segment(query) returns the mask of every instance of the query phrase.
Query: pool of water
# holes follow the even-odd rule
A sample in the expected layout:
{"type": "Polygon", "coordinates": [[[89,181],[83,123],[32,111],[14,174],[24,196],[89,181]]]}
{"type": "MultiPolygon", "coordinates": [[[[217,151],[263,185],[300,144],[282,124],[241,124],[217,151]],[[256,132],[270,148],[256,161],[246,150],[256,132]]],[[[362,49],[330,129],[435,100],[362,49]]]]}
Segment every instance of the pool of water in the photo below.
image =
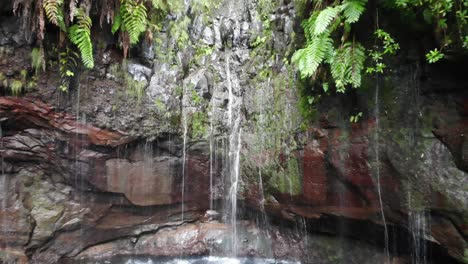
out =
{"type": "Polygon", "coordinates": [[[186,258],[174,259],[157,259],[147,258],[129,259],[125,262],[121,262],[124,264],[186,264],[301,264],[300,262],[288,261],[277,260],[271,259],[247,258],[239,258],[217,257],[210,256],[208,257],[186,258]]]}

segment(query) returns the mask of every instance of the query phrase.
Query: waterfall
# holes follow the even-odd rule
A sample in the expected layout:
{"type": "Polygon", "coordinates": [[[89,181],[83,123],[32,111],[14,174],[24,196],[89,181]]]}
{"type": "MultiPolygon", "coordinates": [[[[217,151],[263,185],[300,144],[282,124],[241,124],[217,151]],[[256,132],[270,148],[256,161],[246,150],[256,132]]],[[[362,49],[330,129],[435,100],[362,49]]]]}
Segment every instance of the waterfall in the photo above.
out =
{"type": "Polygon", "coordinates": [[[212,210],[214,209],[213,200],[214,200],[213,189],[213,176],[214,154],[214,130],[213,126],[214,118],[214,99],[213,101],[214,96],[212,96],[211,99],[210,119],[209,121],[210,125],[209,142],[209,146],[210,158],[209,162],[210,172],[209,170],[210,176],[210,195],[209,200],[210,198],[210,204],[209,209],[212,210]]]}
{"type": "Polygon", "coordinates": [[[412,260],[412,263],[417,264],[426,264],[427,262],[426,245],[425,241],[427,226],[426,220],[426,216],[424,211],[409,211],[409,227],[413,244],[413,248],[411,256],[412,260]]]}
{"type": "Polygon", "coordinates": [[[227,213],[230,215],[229,220],[232,229],[231,232],[232,235],[231,240],[231,254],[236,257],[237,253],[237,197],[239,181],[240,163],[241,136],[242,132],[241,125],[241,103],[236,100],[237,98],[234,96],[233,85],[234,84],[238,90],[239,88],[238,82],[231,79],[230,62],[230,54],[226,53],[226,77],[229,97],[228,106],[228,121],[229,143],[228,163],[229,171],[229,192],[227,200],[229,209],[227,213]]]}
{"type": "MultiPolygon", "coordinates": [[[[183,128],[183,145],[182,166],[182,176],[181,197],[181,220],[184,221],[184,212],[185,208],[184,206],[185,192],[186,162],[186,154],[187,134],[188,126],[187,121],[186,110],[185,112],[183,108],[182,110],[183,128]]],[[[185,92],[184,90],[184,94],[185,96],[185,92]]]]}
{"type": "MultiPolygon", "coordinates": [[[[1,179],[2,181],[0,186],[2,195],[3,195],[0,207],[0,212],[1,212],[5,213],[7,206],[8,188],[7,177],[5,174],[4,162],[4,158],[3,153],[0,157],[1,175],[1,179]]],[[[0,216],[0,232],[6,233],[7,231],[7,223],[0,216]]],[[[0,122],[0,150],[4,150],[3,130],[2,125],[0,122]]],[[[3,247],[5,245],[0,244],[0,247],[3,247]]]]}
{"type": "Polygon", "coordinates": [[[376,104],[374,109],[375,113],[376,127],[375,132],[375,150],[376,168],[377,188],[379,200],[380,210],[381,215],[384,227],[384,237],[385,247],[384,252],[386,256],[388,264],[390,263],[389,244],[388,231],[385,214],[384,212],[383,205],[381,190],[380,175],[380,167],[379,138],[380,120],[379,97],[379,79],[377,76],[376,84],[375,99],[374,103],[376,104]]]}
{"type": "MultiPolygon", "coordinates": [[[[81,168],[80,155],[82,146],[79,142],[81,141],[82,135],[80,135],[78,131],[76,131],[75,140],[75,145],[71,147],[74,148],[74,161],[75,171],[74,175],[75,185],[78,190],[77,194],[78,196],[79,204],[84,205],[83,194],[85,188],[84,185],[83,173],[81,172],[82,166],[81,168]]],[[[78,83],[77,87],[76,102],[76,111],[75,115],[76,121],[78,126],[82,124],[82,122],[84,126],[86,123],[86,117],[81,118],[80,110],[81,96],[81,84],[78,83]]],[[[82,220],[80,223],[80,235],[81,239],[85,234],[85,230],[84,232],[82,220]]],[[[82,244],[82,239],[78,243],[82,244]]]]}
{"type": "MultiPolygon", "coordinates": [[[[259,156],[262,160],[265,146],[265,139],[264,135],[265,135],[264,131],[266,130],[266,123],[264,113],[264,108],[265,104],[264,100],[265,96],[265,90],[260,90],[261,94],[257,97],[261,100],[258,105],[259,113],[259,126],[256,132],[259,138],[259,156]]],[[[258,171],[259,172],[258,181],[260,196],[260,213],[262,217],[261,220],[262,220],[261,225],[267,227],[268,227],[268,221],[267,216],[265,210],[265,200],[262,173],[262,169],[263,163],[260,164],[258,171]]],[[[270,89],[271,78],[269,77],[266,84],[266,89],[270,89]]],[[[269,236],[268,228],[266,228],[267,236],[269,236]]]]}
{"type": "Polygon", "coordinates": [[[412,185],[408,184],[409,188],[407,193],[408,205],[408,227],[410,234],[410,245],[412,246],[411,253],[411,263],[418,264],[427,264],[427,249],[426,245],[425,240],[429,235],[427,232],[428,228],[426,212],[425,213],[424,209],[413,208],[411,190],[411,186],[412,185]]]}

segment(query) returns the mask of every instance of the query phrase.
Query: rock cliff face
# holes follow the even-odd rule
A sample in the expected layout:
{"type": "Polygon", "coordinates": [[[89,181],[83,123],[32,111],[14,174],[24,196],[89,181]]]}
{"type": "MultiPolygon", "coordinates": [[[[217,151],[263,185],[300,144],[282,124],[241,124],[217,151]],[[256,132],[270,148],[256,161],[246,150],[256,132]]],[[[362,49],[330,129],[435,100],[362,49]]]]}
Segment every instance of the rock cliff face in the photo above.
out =
{"type": "Polygon", "coordinates": [[[9,0],[0,4],[0,69],[2,96],[0,100],[0,152],[1,156],[0,197],[0,260],[6,263],[89,263],[97,261],[125,262],[129,257],[148,256],[165,257],[203,255],[229,255],[231,226],[224,224],[229,214],[226,202],[230,188],[230,135],[234,118],[239,122],[240,142],[240,180],[238,191],[238,255],[297,260],[307,263],[385,263],[387,248],[393,263],[465,263],[467,258],[468,216],[468,160],[465,156],[465,135],[468,131],[468,78],[463,71],[468,64],[466,57],[432,68],[410,59],[411,49],[403,53],[391,72],[379,78],[369,77],[364,89],[340,96],[324,97],[318,108],[314,121],[304,120],[300,112],[298,80],[287,59],[295,47],[294,31],[299,31],[294,3],[286,0],[271,4],[266,1],[226,1],[209,15],[185,11],[187,20],[168,18],[153,44],[143,43],[133,50],[130,60],[122,65],[120,54],[106,35],[102,37],[105,45],[96,49],[96,69],[80,74],[76,83],[67,93],[59,93],[60,77],[54,67],[34,78],[29,59],[32,42],[23,31],[12,30],[21,26],[21,20],[13,16],[9,0]],[[15,98],[7,87],[15,80],[22,80],[30,88],[15,98]],[[176,30],[188,32],[188,42],[181,49],[176,30]],[[363,110],[363,116],[358,123],[349,123],[349,116],[363,110]]]}

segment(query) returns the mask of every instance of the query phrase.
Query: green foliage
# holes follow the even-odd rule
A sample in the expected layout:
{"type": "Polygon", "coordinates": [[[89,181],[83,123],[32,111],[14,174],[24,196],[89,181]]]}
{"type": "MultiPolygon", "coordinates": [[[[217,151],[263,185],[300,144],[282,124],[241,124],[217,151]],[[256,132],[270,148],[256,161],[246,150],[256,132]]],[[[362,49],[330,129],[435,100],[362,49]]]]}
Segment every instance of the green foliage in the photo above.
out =
{"type": "Polygon", "coordinates": [[[175,40],[176,42],[176,47],[180,50],[181,50],[185,49],[188,45],[190,41],[188,33],[188,27],[190,23],[190,18],[186,16],[175,21],[171,21],[169,25],[169,32],[171,36],[171,38],[175,40]]]}
{"type": "MultiPolygon", "coordinates": [[[[121,22],[120,26],[122,30],[128,33],[130,41],[130,44],[137,44],[142,33],[146,31],[147,23],[147,10],[143,1],[129,0],[121,0],[120,14],[121,18],[121,22]]],[[[112,31],[115,32],[114,25],[112,31]]]]}
{"type": "MultiPolygon", "coordinates": [[[[309,18],[304,20],[302,25],[306,39],[305,47],[296,51],[292,57],[292,62],[296,64],[301,74],[302,78],[312,77],[320,80],[318,72],[319,68],[328,64],[330,72],[334,82],[337,92],[345,92],[347,86],[358,88],[361,84],[361,75],[366,57],[365,48],[357,41],[347,41],[351,26],[351,24],[356,23],[365,10],[366,0],[346,0],[341,3],[314,10],[309,18]],[[335,40],[336,32],[342,32],[341,44],[336,47],[335,40]]],[[[327,93],[329,89],[329,84],[325,82],[322,89],[327,93]]],[[[322,77],[324,77],[326,71],[322,71],[322,77]]]]}
{"type": "Polygon", "coordinates": [[[433,27],[436,38],[440,45],[439,49],[433,49],[427,53],[426,58],[429,63],[434,63],[443,58],[442,51],[460,48],[464,48],[466,53],[468,49],[468,0],[395,0],[396,7],[400,9],[401,12],[413,12],[422,14],[425,22],[433,27]]]}
{"type": "Polygon", "coordinates": [[[319,66],[326,58],[330,58],[333,52],[333,40],[326,34],[322,34],[318,36],[313,38],[312,38],[305,48],[299,50],[295,52],[292,58],[292,62],[297,64],[299,70],[302,78],[310,77],[315,74],[319,66]]]}
{"type": "Polygon", "coordinates": [[[127,74],[124,75],[124,83],[126,87],[128,92],[133,95],[139,100],[143,97],[147,84],[145,81],[139,81],[134,79],[131,75],[127,73],[127,74]]]}
{"type": "Polygon", "coordinates": [[[76,10],[75,14],[76,20],[77,18],[77,23],[69,28],[69,37],[71,42],[77,46],[80,51],[81,55],[82,61],[85,67],[90,69],[94,67],[93,48],[91,40],[91,32],[92,20],[81,8],[76,10]]]}
{"type": "Polygon", "coordinates": [[[33,48],[30,55],[31,57],[31,66],[34,70],[36,75],[38,74],[40,70],[45,71],[46,67],[44,55],[44,50],[41,48],[33,48]]]}
{"type": "Polygon", "coordinates": [[[191,100],[194,104],[196,106],[201,104],[203,100],[203,98],[202,97],[198,95],[197,91],[194,89],[192,89],[191,92],[191,100]]]}
{"type": "Polygon", "coordinates": [[[220,5],[222,1],[204,0],[192,0],[191,2],[191,6],[192,12],[199,13],[205,13],[209,11],[214,8],[218,8],[220,5]]]}
{"type": "Polygon", "coordinates": [[[66,32],[66,28],[62,8],[63,4],[63,0],[43,0],[42,4],[47,17],[50,22],[57,26],[62,30],[66,32]]]}
{"type": "Polygon", "coordinates": [[[109,72],[116,80],[120,82],[125,86],[127,93],[134,96],[140,101],[143,96],[145,90],[147,86],[147,82],[135,80],[131,74],[127,70],[127,64],[125,60],[121,63],[112,64],[109,68],[109,72]]]}
{"type": "Polygon", "coordinates": [[[360,112],[355,115],[352,115],[350,118],[350,122],[353,123],[357,123],[359,121],[363,114],[364,113],[360,112]]]}
{"type": "Polygon", "coordinates": [[[195,112],[192,116],[191,125],[192,123],[192,138],[196,138],[203,137],[206,133],[206,124],[208,120],[208,117],[206,112],[195,112]]]}
{"type": "Polygon", "coordinates": [[[313,33],[314,35],[318,35],[324,33],[329,27],[332,21],[337,18],[338,15],[341,10],[341,6],[337,6],[333,7],[328,7],[320,12],[315,20],[313,33]]]}
{"type": "Polygon", "coordinates": [[[354,88],[360,87],[361,83],[361,73],[364,67],[364,62],[366,58],[365,52],[365,48],[359,43],[355,43],[347,42],[341,47],[336,50],[330,61],[331,74],[332,74],[338,92],[344,93],[348,85],[350,85],[354,88]]]}
{"type": "Polygon", "coordinates": [[[19,95],[21,92],[23,88],[23,81],[15,79],[10,83],[10,89],[13,95],[19,95]]]}
{"type": "Polygon", "coordinates": [[[442,53],[441,53],[437,48],[430,51],[425,55],[428,62],[430,63],[434,63],[444,58],[445,55],[442,53]]]}
{"type": "Polygon", "coordinates": [[[385,55],[394,55],[400,49],[399,45],[390,35],[390,34],[381,29],[379,29],[374,32],[374,34],[379,42],[380,41],[383,44],[368,51],[369,55],[371,59],[372,63],[366,70],[366,73],[372,74],[373,73],[383,73],[386,65],[383,61],[385,55]]]}
{"type": "Polygon", "coordinates": [[[365,6],[367,1],[363,0],[348,0],[343,3],[343,14],[345,18],[347,23],[351,24],[357,22],[366,9],[365,6]]]}
{"type": "Polygon", "coordinates": [[[464,249],[464,253],[463,260],[464,263],[468,263],[468,249],[464,249]]]}
{"type": "Polygon", "coordinates": [[[70,84],[71,80],[74,76],[79,64],[78,63],[79,55],[75,52],[68,48],[65,49],[65,50],[59,53],[59,68],[61,79],[61,85],[59,86],[60,90],[64,92],[68,91],[70,84]]]}

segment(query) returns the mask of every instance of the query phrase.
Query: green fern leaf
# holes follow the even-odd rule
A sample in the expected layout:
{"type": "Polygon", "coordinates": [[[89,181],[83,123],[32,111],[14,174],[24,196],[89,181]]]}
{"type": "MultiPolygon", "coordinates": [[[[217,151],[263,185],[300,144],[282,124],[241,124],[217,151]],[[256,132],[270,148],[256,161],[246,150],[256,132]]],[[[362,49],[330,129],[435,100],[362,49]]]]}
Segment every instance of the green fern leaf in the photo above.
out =
{"type": "Polygon", "coordinates": [[[305,35],[307,41],[309,41],[314,37],[315,23],[316,19],[320,12],[316,11],[307,19],[303,20],[302,24],[300,25],[303,27],[305,35]]]}
{"type": "Polygon", "coordinates": [[[361,85],[362,71],[363,73],[365,58],[366,60],[365,48],[360,44],[355,42],[354,46],[351,51],[351,65],[349,73],[349,85],[350,83],[353,88],[359,88],[361,85]]]}
{"type": "Polygon", "coordinates": [[[331,74],[335,82],[336,87],[338,92],[344,92],[347,85],[351,85],[352,87],[356,88],[360,87],[361,83],[361,79],[362,73],[364,66],[364,62],[366,57],[364,48],[361,44],[357,43],[346,42],[344,45],[335,51],[330,61],[331,74]]]}
{"type": "Polygon", "coordinates": [[[299,70],[302,78],[310,77],[316,72],[319,66],[324,60],[332,54],[333,50],[333,42],[329,35],[321,35],[311,40],[311,42],[303,49],[296,51],[292,58],[293,63],[297,64],[299,70]]]}
{"type": "Polygon", "coordinates": [[[346,0],[343,4],[343,14],[346,19],[347,24],[348,23],[353,23],[357,22],[365,10],[365,6],[367,2],[367,0],[346,0]]]}
{"type": "Polygon", "coordinates": [[[93,49],[91,38],[91,31],[92,21],[90,17],[81,9],[77,9],[75,15],[77,19],[77,23],[69,28],[69,38],[71,42],[77,46],[80,51],[82,61],[86,68],[94,68],[93,49]]]}
{"type": "Polygon", "coordinates": [[[167,12],[168,10],[169,12],[169,6],[166,0],[152,0],[152,4],[154,8],[159,10],[167,12]]]}
{"type": "Polygon", "coordinates": [[[135,0],[121,0],[122,5],[120,10],[122,21],[123,29],[128,32],[130,40],[130,44],[134,44],[138,43],[140,35],[146,30],[147,24],[147,11],[142,1],[137,3],[135,0]]]}
{"type": "Polygon", "coordinates": [[[333,7],[328,7],[320,12],[317,17],[315,21],[314,30],[314,35],[318,35],[324,33],[327,29],[333,20],[337,17],[340,12],[341,6],[337,6],[333,7]]]}
{"type": "Polygon", "coordinates": [[[122,18],[120,13],[118,13],[114,16],[114,20],[111,30],[112,34],[114,34],[119,30],[121,26],[122,21],[121,17],[122,18]]]}
{"type": "Polygon", "coordinates": [[[63,13],[61,12],[61,8],[63,4],[63,0],[43,0],[43,7],[47,17],[50,22],[60,27],[62,22],[64,26],[63,19],[63,13]]]}

